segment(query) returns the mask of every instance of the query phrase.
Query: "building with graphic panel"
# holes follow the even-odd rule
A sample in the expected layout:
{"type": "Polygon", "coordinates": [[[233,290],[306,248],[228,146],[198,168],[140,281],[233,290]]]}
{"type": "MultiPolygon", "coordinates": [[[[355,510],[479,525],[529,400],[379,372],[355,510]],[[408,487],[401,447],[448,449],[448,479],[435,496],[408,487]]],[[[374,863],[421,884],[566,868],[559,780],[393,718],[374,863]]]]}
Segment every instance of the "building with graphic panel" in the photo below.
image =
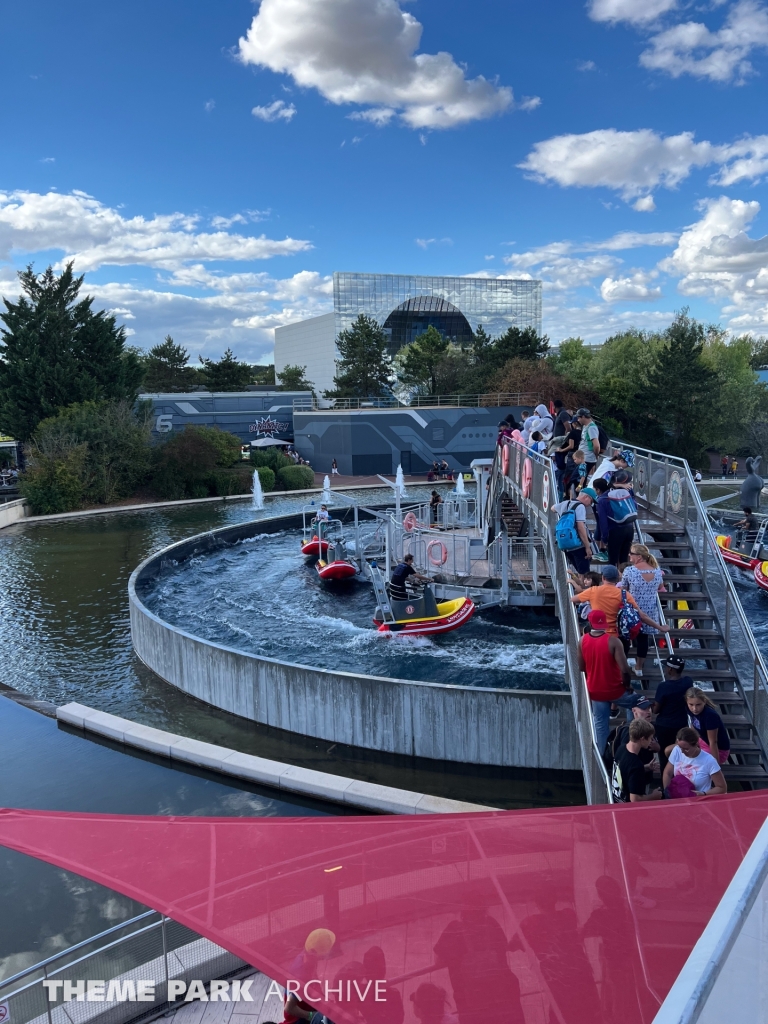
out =
{"type": "Polygon", "coordinates": [[[311,401],[311,393],[304,391],[287,392],[264,389],[240,392],[212,392],[145,394],[139,395],[139,401],[152,401],[152,433],[155,440],[173,431],[183,430],[186,425],[217,426],[238,436],[244,444],[266,437],[289,441],[293,440],[293,400],[311,401]]]}
{"type": "Polygon", "coordinates": [[[337,355],[336,337],[362,314],[372,317],[381,325],[388,337],[388,346],[391,356],[432,326],[455,343],[468,342],[480,325],[492,338],[501,335],[511,326],[532,327],[540,333],[542,324],[541,281],[497,278],[443,277],[336,272],[333,276],[334,292],[334,311],[275,329],[275,366],[278,373],[287,365],[307,366],[307,378],[312,381],[318,394],[332,389],[337,355]]]}

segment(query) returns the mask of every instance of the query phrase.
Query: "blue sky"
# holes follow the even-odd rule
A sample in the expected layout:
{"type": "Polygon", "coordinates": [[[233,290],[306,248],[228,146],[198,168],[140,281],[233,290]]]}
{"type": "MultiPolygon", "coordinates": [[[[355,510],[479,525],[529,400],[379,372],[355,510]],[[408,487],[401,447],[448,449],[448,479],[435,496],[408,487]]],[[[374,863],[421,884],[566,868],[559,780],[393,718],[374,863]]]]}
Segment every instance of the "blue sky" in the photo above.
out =
{"type": "Polygon", "coordinates": [[[244,359],[270,362],[274,327],[331,308],[330,276],[333,270],[534,277],[544,280],[544,324],[553,342],[574,334],[596,343],[625,326],[663,327],[680,306],[738,333],[768,334],[768,126],[768,1],[755,0],[569,0],[440,0],[276,0],[194,3],[136,0],[127,5],[3,0],[0,184],[0,290],[15,295],[15,270],[32,260],[38,270],[73,257],[98,305],[118,311],[134,343],[148,348],[169,333],[193,351],[216,357],[229,345],[244,359]]]}

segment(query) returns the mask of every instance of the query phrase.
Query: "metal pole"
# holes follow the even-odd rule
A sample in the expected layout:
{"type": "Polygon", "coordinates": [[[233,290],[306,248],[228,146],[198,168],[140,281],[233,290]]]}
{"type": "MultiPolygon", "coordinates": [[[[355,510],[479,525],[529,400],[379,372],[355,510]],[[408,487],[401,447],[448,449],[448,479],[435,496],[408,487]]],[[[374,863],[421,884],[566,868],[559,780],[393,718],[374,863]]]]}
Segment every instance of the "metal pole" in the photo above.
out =
{"type": "Polygon", "coordinates": [[[362,568],[362,553],[359,526],[358,506],[355,502],[354,509],[354,519],[355,541],[355,545],[356,555],[361,568],[362,568]]]}
{"type": "Polygon", "coordinates": [[[535,542],[532,538],[531,543],[531,560],[532,572],[533,592],[535,596],[538,591],[538,556],[535,542]]]}
{"type": "Polygon", "coordinates": [[[508,566],[509,544],[509,539],[506,533],[500,531],[499,536],[502,558],[502,577],[501,600],[502,605],[506,606],[508,604],[509,588],[509,571],[508,566]]]}
{"type": "Polygon", "coordinates": [[[756,658],[754,664],[753,689],[753,703],[752,716],[754,729],[759,732],[758,725],[759,699],[759,667],[756,658]]]}
{"type": "Polygon", "coordinates": [[[727,650],[730,643],[730,633],[731,611],[731,607],[730,590],[726,589],[725,625],[724,648],[727,650]]]}
{"type": "Polygon", "coordinates": [[[161,929],[164,961],[166,986],[165,993],[166,1001],[168,1001],[168,985],[169,981],[168,954],[166,930],[166,917],[163,915],[161,919],[162,925],[161,929]]]}
{"type": "MultiPolygon", "coordinates": [[[[46,1008],[48,1020],[49,1024],[53,1024],[52,1019],[51,1003],[50,999],[50,995],[48,991],[46,991],[46,1008]]],[[[48,977],[47,967],[43,967],[44,978],[47,979],[48,977]]]]}

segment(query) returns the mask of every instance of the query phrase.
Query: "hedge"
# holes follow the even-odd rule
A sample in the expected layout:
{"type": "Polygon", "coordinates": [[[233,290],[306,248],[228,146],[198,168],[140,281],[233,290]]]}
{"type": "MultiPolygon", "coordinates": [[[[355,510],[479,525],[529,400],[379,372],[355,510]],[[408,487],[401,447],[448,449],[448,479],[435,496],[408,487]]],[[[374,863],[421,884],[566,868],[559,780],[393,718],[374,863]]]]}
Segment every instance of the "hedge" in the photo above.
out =
{"type": "Polygon", "coordinates": [[[268,492],[274,489],[276,477],[274,472],[271,468],[264,466],[259,466],[257,469],[263,492],[268,492]]]}
{"type": "Polygon", "coordinates": [[[282,468],[278,471],[277,480],[279,490],[299,490],[312,488],[314,484],[314,472],[311,467],[305,466],[295,465],[282,468]]]}

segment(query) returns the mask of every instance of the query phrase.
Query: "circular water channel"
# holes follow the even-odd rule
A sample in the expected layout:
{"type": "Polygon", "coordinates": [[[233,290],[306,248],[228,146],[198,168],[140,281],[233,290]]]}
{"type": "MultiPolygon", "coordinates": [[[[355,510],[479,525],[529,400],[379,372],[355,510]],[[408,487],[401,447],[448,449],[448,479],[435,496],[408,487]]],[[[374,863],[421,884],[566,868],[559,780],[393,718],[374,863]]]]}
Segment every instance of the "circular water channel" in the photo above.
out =
{"type": "Polygon", "coordinates": [[[160,618],[206,640],[259,655],[314,667],[398,678],[464,685],[518,689],[565,690],[561,664],[563,655],[558,624],[553,617],[521,609],[490,609],[475,614],[468,624],[453,632],[432,638],[378,633],[373,621],[375,599],[372,586],[363,580],[329,586],[320,580],[311,561],[300,554],[301,532],[293,529],[274,534],[264,534],[174,565],[140,591],[141,600],[160,618]]]}

